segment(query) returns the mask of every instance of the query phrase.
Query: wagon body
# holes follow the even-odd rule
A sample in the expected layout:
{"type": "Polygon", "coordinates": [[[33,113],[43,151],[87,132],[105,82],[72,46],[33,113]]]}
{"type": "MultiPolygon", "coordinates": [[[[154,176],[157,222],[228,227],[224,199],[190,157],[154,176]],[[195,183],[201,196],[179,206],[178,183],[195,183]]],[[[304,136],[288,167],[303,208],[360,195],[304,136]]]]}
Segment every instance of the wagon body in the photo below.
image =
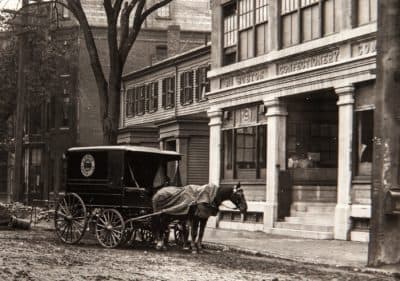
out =
{"type": "Polygon", "coordinates": [[[175,162],[180,160],[181,155],[172,151],[164,151],[152,148],[132,146],[100,146],[96,147],[82,147],[69,149],[67,153],[67,169],[66,192],[73,192],[79,195],[87,207],[139,208],[151,208],[151,198],[158,186],[162,184],[162,177],[168,176],[168,166],[175,162]]]}
{"type": "Polygon", "coordinates": [[[108,247],[114,247],[138,232],[142,233],[149,233],[149,228],[131,220],[136,217],[142,217],[153,212],[151,198],[158,189],[167,184],[179,185],[179,174],[178,163],[181,158],[180,153],[145,147],[122,145],[120,146],[99,146],[70,148],[66,154],[67,169],[66,174],[66,194],[60,201],[56,208],[55,219],[56,233],[63,242],[73,244],[78,242],[82,237],[88,225],[93,222],[97,238],[102,245],[108,247]],[[170,177],[173,181],[169,182],[170,177]]]}

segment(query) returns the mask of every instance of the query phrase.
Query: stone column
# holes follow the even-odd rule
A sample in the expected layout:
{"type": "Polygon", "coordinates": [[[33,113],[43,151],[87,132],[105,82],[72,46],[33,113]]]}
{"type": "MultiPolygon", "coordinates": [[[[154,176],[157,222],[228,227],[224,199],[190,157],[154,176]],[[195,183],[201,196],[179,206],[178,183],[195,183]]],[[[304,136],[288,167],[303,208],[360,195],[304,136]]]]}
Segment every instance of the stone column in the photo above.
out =
{"type": "Polygon", "coordinates": [[[334,88],[338,98],[338,102],[337,102],[339,114],[338,149],[338,164],[337,187],[337,203],[335,213],[334,238],[341,240],[347,240],[349,237],[349,233],[351,225],[350,217],[351,213],[351,198],[352,174],[352,142],[353,132],[354,96],[354,87],[351,85],[347,86],[334,88]]]}
{"type": "Polygon", "coordinates": [[[218,109],[211,109],[207,111],[208,116],[210,119],[209,125],[210,129],[210,139],[209,162],[209,182],[215,184],[220,185],[221,163],[221,137],[222,115],[222,110],[218,109]]]}
{"type": "Polygon", "coordinates": [[[286,126],[287,112],[286,107],[282,102],[277,99],[265,100],[264,104],[267,108],[266,117],[267,115],[267,150],[266,195],[266,204],[264,214],[264,229],[267,230],[274,227],[274,223],[277,219],[278,209],[278,199],[279,177],[279,170],[286,170],[286,126]]]}

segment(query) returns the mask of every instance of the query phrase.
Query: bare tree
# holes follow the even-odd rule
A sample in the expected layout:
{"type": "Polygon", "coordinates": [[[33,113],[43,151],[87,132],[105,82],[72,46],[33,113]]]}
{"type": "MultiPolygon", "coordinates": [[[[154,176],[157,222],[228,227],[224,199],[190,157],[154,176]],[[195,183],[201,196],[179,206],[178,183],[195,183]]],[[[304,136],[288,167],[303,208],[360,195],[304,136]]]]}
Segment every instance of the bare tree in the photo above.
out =
{"type": "Polygon", "coordinates": [[[117,134],[120,111],[121,86],[123,70],[128,56],[136,40],[142,25],[148,16],[158,9],[170,3],[173,0],[103,0],[103,4],[107,21],[107,33],[109,57],[110,65],[107,78],[101,64],[91,25],[89,23],[84,9],[80,0],[56,0],[54,1],[38,1],[29,5],[40,5],[44,4],[55,3],[63,6],[70,10],[79,23],[84,36],[86,45],[89,55],[91,65],[97,85],[100,105],[100,117],[102,124],[104,144],[115,144],[117,141],[117,134]]]}

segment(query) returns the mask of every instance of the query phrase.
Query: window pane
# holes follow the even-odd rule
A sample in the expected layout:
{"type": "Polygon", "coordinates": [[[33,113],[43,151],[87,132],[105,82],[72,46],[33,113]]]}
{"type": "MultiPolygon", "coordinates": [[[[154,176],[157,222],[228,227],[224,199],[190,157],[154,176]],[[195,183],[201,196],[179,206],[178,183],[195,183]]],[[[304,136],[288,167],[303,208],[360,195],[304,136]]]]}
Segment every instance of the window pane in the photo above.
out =
{"type": "Polygon", "coordinates": [[[268,45],[267,41],[268,37],[267,33],[268,31],[267,26],[268,28],[267,23],[259,25],[256,28],[256,49],[257,55],[259,55],[267,53],[268,49],[268,45]]]}
{"type": "Polygon", "coordinates": [[[369,22],[369,12],[370,0],[358,0],[358,25],[360,25],[365,24],[369,22]]]}
{"type": "Polygon", "coordinates": [[[370,0],[370,21],[376,21],[377,19],[377,14],[378,4],[377,0],[370,0]]]}
{"type": "Polygon", "coordinates": [[[334,8],[335,0],[325,0],[324,3],[323,11],[324,15],[324,21],[323,25],[324,31],[324,35],[333,33],[336,31],[335,26],[335,10],[334,8]]]}

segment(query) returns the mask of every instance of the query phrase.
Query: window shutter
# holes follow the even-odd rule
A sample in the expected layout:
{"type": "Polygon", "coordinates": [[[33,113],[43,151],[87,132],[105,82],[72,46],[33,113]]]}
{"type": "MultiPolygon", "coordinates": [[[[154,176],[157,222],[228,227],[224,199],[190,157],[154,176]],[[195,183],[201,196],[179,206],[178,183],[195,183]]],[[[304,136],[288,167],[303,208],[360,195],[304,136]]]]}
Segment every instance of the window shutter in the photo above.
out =
{"type": "Polygon", "coordinates": [[[158,107],[158,82],[156,82],[152,85],[154,85],[153,100],[154,101],[153,103],[154,107],[153,110],[156,111],[157,111],[158,107]]]}
{"type": "Polygon", "coordinates": [[[180,103],[183,105],[185,102],[185,73],[181,73],[180,78],[180,103]]]}
{"type": "Polygon", "coordinates": [[[195,97],[196,101],[198,101],[200,100],[201,90],[201,70],[203,69],[199,68],[196,70],[195,71],[195,97]]]}
{"type": "Polygon", "coordinates": [[[175,106],[175,96],[176,92],[175,83],[175,77],[171,77],[173,78],[170,78],[171,92],[171,106],[175,106]]]}
{"type": "Polygon", "coordinates": [[[167,79],[163,79],[162,82],[162,107],[165,108],[166,106],[166,102],[167,86],[167,79]]]}
{"type": "Polygon", "coordinates": [[[189,79],[189,102],[191,103],[193,102],[194,88],[194,72],[193,70],[188,73],[189,79]]]}
{"type": "Polygon", "coordinates": [[[145,108],[144,112],[149,112],[150,106],[150,95],[152,94],[151,87],[151,83],[145,86],[145,102],[144,100],[145,106],[144,106],[145,108]]]}
{"type": "Polygon", "coordinates": [[[211,65],[208,65],[204,73],[205,77],[204,78],[206,84],[206,88],[205,92],[208,92],[206,93],[210,92],[210,81],[208,77],[208,73],[211,69],[211,65]]]}
{"type": "Polygon", "coordinates": [[[135,88],[132,88],[132,101],[131,99],[132,105],[132,116],[136,115],[137,111],[137,103],[136,105],[137,97],[136,98],[137,93],[136,88],[137,90],[136,86],[135,88]]]}
{"type": "Polygon", "coordinates": [[[132,95],[131,89],[130,89],[126,91],[125,106],[125,110],[126,116],[131,116],[131,97],[132,99],[131,93],[132,95]]]}

